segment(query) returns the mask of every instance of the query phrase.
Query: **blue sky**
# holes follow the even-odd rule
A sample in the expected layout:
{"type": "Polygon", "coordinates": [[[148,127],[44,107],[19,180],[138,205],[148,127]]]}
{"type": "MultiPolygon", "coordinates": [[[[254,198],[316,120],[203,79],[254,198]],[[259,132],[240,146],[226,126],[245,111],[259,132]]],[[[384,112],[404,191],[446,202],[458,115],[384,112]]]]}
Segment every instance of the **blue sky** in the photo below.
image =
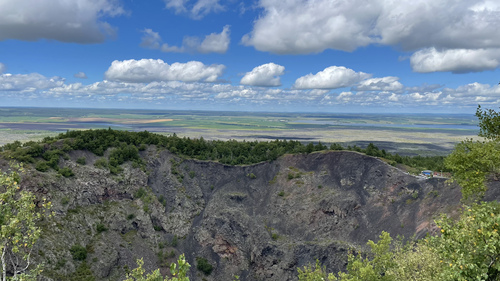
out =
{"type": "Polygon", "coordinates": [[[27,106],[217,110],[321,112],[394,112],[473,113],[478,103],[488,108],[496,108],[500,102],[500,2],[492,0],[419,0],[408,1],[378,0],[262,0],[258,1],[202,0],[1,0],[0,5],[0,106],[27,106]]]}

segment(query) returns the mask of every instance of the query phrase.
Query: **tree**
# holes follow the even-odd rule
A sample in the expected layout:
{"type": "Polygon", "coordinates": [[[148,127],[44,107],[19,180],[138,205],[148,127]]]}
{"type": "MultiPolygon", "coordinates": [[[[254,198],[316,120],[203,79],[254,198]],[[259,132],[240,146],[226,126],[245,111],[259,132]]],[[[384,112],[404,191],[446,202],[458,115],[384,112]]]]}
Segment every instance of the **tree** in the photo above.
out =
{"type": "Polygon", "coordinates": [[[487,176],[494,175],[497,179],[500,172],[500,114],[490,109],[483,111],[479,105],[475,114],[479,118],[480,136],[487,139],[483,141],[475,141],[471,139],[467,139],[456,145],[455,149],[445,160],[445,165],[454,172],[453,178],[462,188],[463,199],[467,199],[478,200],[482,199],[487,188],[485,182],[487,176]]]}
{"type": "Polygon", "coordinates": [[[479,104],[475,115],[479,120],[479,125],[480,129],[479,136],[484,137],[490,140],[498,140],[500,137],[500,113],[490,109],[483,110],[479,104]]]}
{"type": "Polygon", "coordinates": [[[445,266],[441,274],[442,280],[456,280],[460,281],[471,280],[500,280],[500,203],[496,202],[483,202],[475,203],[469,207],[464,206],[464,209],[459,220],[455,221],[446,216],[436,221],[442,235],[430,238],[429,244],[440,260],[445,266]]]}
{"type": "Polygon", "coordinates": [[[178,257],[177,264],[173,263],[170,266],[170,272],[173,277],[171,278],[165,277],[164,279],[158,268],[150,274],[145,275],[145,271],[143,268],[144,263],[143,259],[136,260],[138,267],[132,270],[126,277],[128,278],[123,281],[189,281],[189,279],[186,275],[190,267],[190,265],[185,259],[184,253],[178,257]]]}
{"type": "Polygon", "coordinates": [[[35,198],[34,194],[26,190],[22,190],[19,184],[20,178],[19,174],[23,172],[23,168],[15,164],[11,164],[11,171],[6,173],[0,172],[0,243],[1,281],[11,280],[27,280],[30,276],[33,277],[37,272],[29,272],[31,251],[33,246],[38,239],[41,231],[36,222],[42,218],[42,212],[50,208],[52,203],[43,201],[41,204],[42,209],[38,211],[34,202],[35,198]],[[9,273],[12,277],[6,275],[9,268],[9,273]]]}
{"type": "Polygon", "coordinates": [[[304,267],[303,270],[299,268],[298,271],[298,275],[299,281],[324,281],[328,280],[329,281],[336,280],[336,277],[331,273],[328,274],[325,269],[325,268],[320,266],[319,260],[316,260],[316,264],[314,268],[310,265],[304,267]]]}

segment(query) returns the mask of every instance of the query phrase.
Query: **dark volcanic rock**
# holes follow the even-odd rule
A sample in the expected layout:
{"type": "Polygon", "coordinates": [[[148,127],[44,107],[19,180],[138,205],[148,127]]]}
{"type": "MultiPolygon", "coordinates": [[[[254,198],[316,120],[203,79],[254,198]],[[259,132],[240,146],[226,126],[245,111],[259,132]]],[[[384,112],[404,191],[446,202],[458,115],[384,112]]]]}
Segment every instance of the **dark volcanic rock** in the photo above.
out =
{"type": "Polygon", "coordinates": [[[398,235],[421,237],[435,231],[433,218],[441,212],[454,213],[459,208],[460,190],[443,179],[421,179],[407,174],[375,158],[353,152],[343,151],[283,156],[276,161],[248,166],[229,166],[216,163],[181,159],[166,151],[150,147],[141,154],[147,164],[145,171],[126,165],[123,174],[111,176],[108,171],[95,168],[90,163],[81,167],[73,161],[85,154],[93,162],[97,158],[87,152],[76,151],[63,165],[72,167],[77,176],[68,179],[55,176],[55,172],[41,173],[33,170],[22,180],[26,187],[54,201],[55,218],[43,223],[44,234],[37,246],[36,260],[46,262],[47,270],[43,273],[51,280],[63,280],[81,263],[73,260],[68,249],[76,243],[86,246],[89,252],[87,262],[98,280],[120,280],[128,269],[134,268],[136,258],[144,257],[146,270],[160,267],[165,274],[168,263],[173,262],[180,253],[185,253],[191,266],[190,280],[233,280],[233,275],[239,275],[241,280],[297,280],[297,268],[319,260],[331,273],[345,269],[347,252],[351,248],[364,249],[368,239],[377,240],[382,230],[398,235]],[[208,277],[196,269],[196,257],[204,257],[213,267],[213,271],[208,277]],[[142,197],[136,198],[141,188],[148,191],[142,197]],[[97,231],[97,224],[105,225],[106,231],[97,231]]]}

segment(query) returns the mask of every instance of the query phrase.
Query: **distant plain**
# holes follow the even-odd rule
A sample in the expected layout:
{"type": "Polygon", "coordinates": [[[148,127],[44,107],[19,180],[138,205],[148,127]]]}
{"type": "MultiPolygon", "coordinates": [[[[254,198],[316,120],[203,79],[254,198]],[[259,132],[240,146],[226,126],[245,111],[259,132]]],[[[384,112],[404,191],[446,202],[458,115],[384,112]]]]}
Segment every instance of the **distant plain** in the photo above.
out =
{"type": "Polygon", "coordinates": [[[170,135],[176,133],[179,137],[202,138],[209,140],[227,140],[231,139],[251,141],[255,140],[266,141],[279,139],[296,140],[306,143],[320,141],[325,144],[340,143],[344,145],[356,145],[364,147],[371,142],[379,147],[393,153],[397,152],[403,155],[445,155],[461,140],[478,136],[477,120],[474,115],[428,114],[353,114],[242,112],[150,110],[112,109],[39,108],[4,107],[0,109],[0,146],[18,140],[22,142],[40,139],[70,130],[96,129],[109,128],[120,130],[147,131],[170,135]]]}

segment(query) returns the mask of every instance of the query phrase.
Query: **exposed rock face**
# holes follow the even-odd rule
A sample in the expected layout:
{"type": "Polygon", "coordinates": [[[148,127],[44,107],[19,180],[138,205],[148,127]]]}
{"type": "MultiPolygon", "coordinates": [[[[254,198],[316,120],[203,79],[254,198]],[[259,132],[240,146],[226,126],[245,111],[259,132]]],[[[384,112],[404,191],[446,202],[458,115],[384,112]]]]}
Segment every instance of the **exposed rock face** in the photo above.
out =
{"type": "Polygon", "coordinates": [[[143,257],[147,271],[160,267],[166,274],[166,264],[174,261],[180,253],[185,253],[191,266],[190,280],[231,280],[235,274],[242,280],[297,280],[297,268],[312,263],[317,259],[332,273],[345,269],[347,251],[353,247],[362,249],[369,239],[376,240],[382,230],[398,235],[421,237],[434,231],[433,217],[442,212],[453,213],[459,206],[460,190],[440,179],[424,180],[408,175],[378,159],[353,152],[345,151],[284,156],[276,161],[248,166],[229,166],[216,163],[181,159],[165,150],[157,151],[155,147],[150,147],[141,154],[146,164],[145,171],[126,164],[123,174],[110,175],[108,171],[96,168],[92,165],[96,157],[89,152],[75,151],[70,153],[71,158],[61,164],[72,168],[76,176],[72,178],[57,177],[54,172],[40,173],[32,169],[22,181],[25,187],[53,200],[56,215],[52,220],[43,222],[44,235],[37,245],[35,259],[46,263],[46,280],[70,280],[69,276],[82,262],[73,260],[69,250],[75,243],[85,246],[89,253],[86,261],[97,280],[122,280],[126,270],[134,268],[136,259],[143,257]],[[204,257],[213,267],[213,271],[208,277],[196,269],[196,257],[204,257]],[[84,155],[87,159],[87,165],[76,165],[75,160],[84,155]],[[141,188],[146,193],[141,196],[141,188]]]}

